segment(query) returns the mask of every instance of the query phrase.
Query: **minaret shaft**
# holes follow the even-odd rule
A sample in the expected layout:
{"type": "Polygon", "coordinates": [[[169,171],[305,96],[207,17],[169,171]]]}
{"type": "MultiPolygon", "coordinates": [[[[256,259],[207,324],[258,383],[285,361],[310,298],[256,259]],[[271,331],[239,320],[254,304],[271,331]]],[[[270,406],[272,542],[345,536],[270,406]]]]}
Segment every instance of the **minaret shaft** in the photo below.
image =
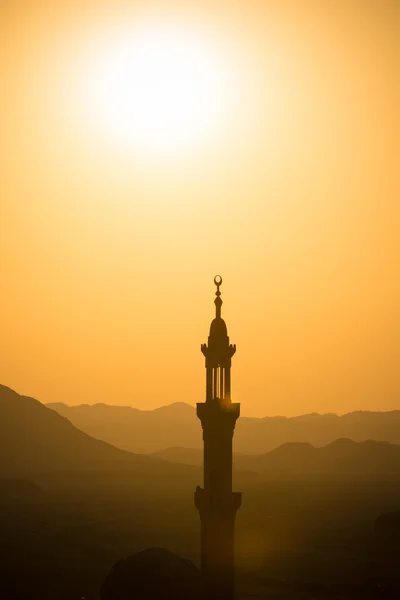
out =
{"type": "Polygon", "coordinates": [[[225,323],[221,317],[221,302],[219,288],[223,279],[214,279],[217,286],[216,299],[216,316],[211,325],[208,346],[204,343],[201,348],[206,360],[206,402],[197,404],[197,414],[202,423],[204,446],[204,488],[197,487],[195,494],[195,504],[199,511],[201,522],[201,566],[207,591],[207,600],[232,600],[234,596],[234,526],[236,513],[241,503],[241,494],[232,492],[232,443],[235,424],[240,412],[240,404],[230,402],[230,380],[231,359],[237,347],[230,345],[225,323]]]}

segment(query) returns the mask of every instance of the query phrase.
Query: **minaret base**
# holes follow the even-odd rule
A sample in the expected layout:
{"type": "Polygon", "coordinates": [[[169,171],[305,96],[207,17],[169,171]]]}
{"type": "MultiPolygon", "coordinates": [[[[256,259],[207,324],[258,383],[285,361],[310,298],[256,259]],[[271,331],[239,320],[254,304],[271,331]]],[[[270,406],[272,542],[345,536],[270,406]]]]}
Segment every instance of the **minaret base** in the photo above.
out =
{"type": "Polygon", "coordinates": [[[234,536],[234,527],[236,514],[241,504],[241,492],[232,492],[221,497],[213,498],[198,486],[195,493],[195,505],[199,512],[201,523],[201,569],[203,574],[207,600],[234,600],[235,591],[234,536]]]}

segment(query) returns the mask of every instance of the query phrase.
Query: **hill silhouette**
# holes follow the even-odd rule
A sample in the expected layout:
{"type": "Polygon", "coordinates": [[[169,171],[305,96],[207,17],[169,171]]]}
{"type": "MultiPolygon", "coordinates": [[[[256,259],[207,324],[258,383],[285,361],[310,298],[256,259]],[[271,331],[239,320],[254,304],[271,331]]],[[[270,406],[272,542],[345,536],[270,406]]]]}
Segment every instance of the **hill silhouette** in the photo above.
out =
{"type": "Polygon", "coordinates": [[[183,477],[195,480],[198,476],[198,470],[188,466],[169,463],[149,456],[136,455],[114,447],[106,442],[92,438],[72,425],[69,420],[30,397],[22,396],[5,386],[0,386],[0,455],[5,458],[0,465],[0,477],[24,477],[33,474],[57,473],[122,472],[134,473],[136,477],[157,479],[161,477],[179,479],[183,477]]]}
{"type": "Polygon", "coordinates": [[[366,478],[370,479],[383,478],[400,478],[400,445],[370,440],[362,442],[355,442],[349,439],[340,439],[322,447],[315,447],[307,443],[287,443],[263,455],[251,457],[241,457],[240,466],[251,468],[260,473],[270,476],[274,475],[281,477],[285,476],[295,479],[302,477],[311,477],[316,479],[341,478],[366,478]]]}
{"type": "MultiPolygon", "coordinates": [[[[0,597],[48,600],[55,598],[99,598],[101,584],[117,561],[150,546],[169,548],[177,554],[198,562],[199,521],[192,503],[193,491],[201,480],[199,448],[171,448],[154,456],[140,456],[117,449],[80,431],[66,419],[33,399],[19,395],[0,385],[0,521],[2,576],[0,584],[0,597]],[[191,464],[167,462],[166,457],[191,464]]],[[[258,455],[234,453],[235,474],[241,478],[234,487],[246,493],[237,529],[238,598],[260,597],[266,592],[270,597],[295,598],[398,598],[398,553],[393,555],[397,514],[400,503],[400,446],[375,441],[355,442],[345,438],[319,447],[303,442],[288,443],[258,455]],[[371,576],[380,584],[375,587],[365,579],[371,576]]],[[[176,404],[172,410],[190,413],[191,406],[176,404]]],[[[168,417],[169,406],[160,411],[168,417]]]]}
{"type": "MultiPolygon", "coordinates": [[[[46,405],[67,418],[77,427],[92,436],[106,441],[118,447],[132,452],[153,453],[174,447],[202,449],[201,429],[199,426],[194,407],[184,403],[177,403],[154,410],[144,411],[124,406],[113,406],[102,404],[71,406],[61,403],[53,403],[46,405]]],[[[261,454],[289,442],[305,442],[317,446],[324,446],[338,439],[347,438],[357,442],[374,440],[400,444],[400,411],[378,412],[357,411],[341,416],[333,414],[312,414],[293,417],[272,417],[258,418],[242,417],[238,420],[235,431],[234,448],[237,453],[261,454]]]]}
{"type": "MultiPolygon", "coordinates": [[[[173,447],[159,451],[151,456],[136,454],[119,449],[78,429],[66,418],[32,398],[20,395],[5,386],[0,386],[0,453],[8,459],[0,464],[0,477],[28,477],[32,474],[59,473],[82,474],[93,473],[134,474],[133,480],[139,482],[152,481],[158,484],[164,481],[169,487],[179,481],[191,486],[199,477],[199,467],[202,461],[201,449],[173,447]]],[[[355,442],[349,439],[340,439],[321,447],[303,442],[286,443],[268,452],[257,455],[234,453],[234,463],[236,476],[246,482],[257,481],[260,474],[267,478],[336,478],[353,476],[369,478],[386,477],[400,478],[400,446],[386,442],[373,441],[355,442]]],[[[176,404],[169,407],[147,412],[145,417],[152,425],[156,422],[160,432],[168,429],[167,420],[173,413],[191,415],[192,408],[188,405],[176,404]],[[156,421],[151,420],[156,412],[156,421]],[[166,420],[161,419],[166,414],[166,420]]],[[[105,405],[97,405],[94,412],[101,415],[100,422],[104,423],[104,413],[118,415],[117,424],[120,417],[119,411],[105,405]]],[[[92,407],[76,407],[78,412],[91,413],[92,407]]],[[[127,414],[144,412],[126,408],[127,414]]]]}
{"type": "MultiPolygon", "coordinates": [[[[289,477],[293,479],[308,477],[319,479],[330,478],[364,477],[369,478],[400,478],[400,445],[374,441],[357,442],[347,439],[340,439],[322,447],[316,447],[307,443],[286,443],[275,449],[260,455],[248,455],[237,453],[233,456],[234,466],[239,472],[250,471],[264,475],[268,477],[281,478],[289,477]]],[[[172,447],[156,453],[155,456],[169,461],[201,466],[202,462],[202,451],[197,449],[172,447]]]]}
{"type": "Polygon", "coordinates": [[[202,447],[202,433],[193,407],[184,403],[176,403],[149,411],[143,411],[135,408],[124,406],[113,406],[102,404],[89,405],[85,404],[71,407],[61,403],[51,403],[46,405],[68,419],[78,428],[96,438],[104,440],[118,447],[132,452],[145,453],[151,453],[174,445],[186,447],[202,447]]]}
{"type": "Polygon", "coordinates": [[[205,600],[202,591],[202,581],[200,572],[193,563],[163,548],[154,547],[143,550],[134,555],[118,561],[113,567],[102,585],[100,600],[129,600],[133,597],[137,600],[185,600],[189,598],[193,600],[205,600]]]}

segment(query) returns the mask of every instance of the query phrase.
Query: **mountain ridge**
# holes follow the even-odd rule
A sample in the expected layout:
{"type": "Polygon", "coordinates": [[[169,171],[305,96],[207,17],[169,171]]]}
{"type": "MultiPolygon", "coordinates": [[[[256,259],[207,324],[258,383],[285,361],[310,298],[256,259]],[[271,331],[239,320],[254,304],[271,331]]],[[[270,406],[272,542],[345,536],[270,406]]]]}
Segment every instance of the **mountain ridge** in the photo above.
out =
{"type": "Polygon", "coordinates": [[[70,405],[63,402],[51,402],[49,403],[45,403],[44,405],[50,408],[57,409],[55,408],[68,409],[76,409],[91,408],[96,409],[100,408],[111,409],[115,409],[130,410],[139,412],[144,413],[152,413],[166,409],[170,409],[177,407],[185,407],[195,410],[195,407],[187,403],[183,402],[174,402],[170,404],[166,405],[162,405],[153,409],[140,409],[132,406],[126,405],[111,405],[102,402],[90,404],[86,403],[83,403],[75,405],[70,405]]]}
{"type": "MultiPolygon", "coordinates": [[[[372,440],[357,442],[343,437],[321,447],[317,447],[305,442],[288,442],[266,453],[258,455],[250,455],[233,453],[233,466],[240,471],[251,471],[269,477],[297,479],[307,477],[322,479],[327,478],[391,478],[400,479],[400,445],[372,440]]],[[[152,454],[168,461],[202,466],[202,451],[191,448],[180,448],[174,447],[152,454]]]]}
{"type": "MultiPolygon", "coordinates": [[[[400,409],[396,409],[383,411],[377,411],[363,410],[359,409],[341,414],[330,412],[325,413],[313,412],[290,416],[284,415],[265,415],[261,417],[242,415],[240,419],[259,420],[257,421],[270,420],[281,420],[285,421],[298,420],[296,421],[310,420],[313,418],[328,418],[339,419],[348,418],[357,415],[382,415],[395,414],[400,415],[400,409]]],[[[153,413],[162,410],[181,406],[195,411],[197,407],[183,401],[177,401],[151,409],[142,409],[129,405],[109,404],[102,402],[72,404],[68,404],[64,402],[52,402],[44,403],[45,406],[55,409],[57,407],[66,409],[93,408],[104,407],[108,409],[127,409],[143,413],[153,413]]]]}
{"type": "MultiPolygon", "coordinates": [[[[75,480],[86,482],[88,473],[92,479],[99,476],[101,482],[106,474],[113,487],[122,480],[130,485],[155,486],[162,484],[171,489],[177,489],[178,485],[191,486],[200,481],[201,450],[197,448],[172,448],[146,456],[119,449],[102,440],[96,439],[75,427],[69,420],[33,398],[19,395],[9,388],[0,385],[0,455],[7,458],[0,464],[0,477],[25,477],[47,473],[63,473],[71,482],[75,480]]],[[[359,442],[343,437],[322,446],[317,446],[305,441],[287,442],[264,453],[256,454],[234,453],[234,477],[239,477],[241,482],[253,483],[261,476],[271,479],[286,480],[368,478],[372,480],[385,479],[400,480],[400,446],[386,441],[367,440],[359,442]]],[[[165,429],[165,420],[162,414],[156,424],[161,425],[159,433],[165,429]]],[[[196,419],[197,430],[202,431],[196,419]]]]}
{"type": "Polygon", "coordinates": [[[48,408],[37,400],[28,396],[21,395],[6,386],[0,385],[0,455],[7,459],[0,462],[0,477],[29,476],[33,474],[63,472],[132,472],[141,476],[146,475],[172,477],[198,473],[186,465],[175,466],[172,471],[166,461],[148,456],[133,453],[113,446],[105,441],[93,438],[88,434],[75,427],[67,418],[48,408]]]}
{"type": "MultiPolygon", "coordinates": [[[[201,426],[196,416],[195,408],[188,404],[179,402],[148,411],[144,411],[131,407],[120,407],[104,404],[69,406],[65,404],[51,403],[46,406],[65,416],[77,427],[97,438],[105,440],[120,448],[135,452],[150,454],[172,447],[202,448],[201,426]]],[[[316,446],[323,446],[339,438],[348,438],[358,442],[373,439],[395,443],[400,443],[400,410],[379,412],[365,411],[354,411],[341,416],[333,413],[313,413],[291,417],[240,417],[235,427],[234,452],[248,454],[262,454],[287,442],[308,442],[316,446]]]]}

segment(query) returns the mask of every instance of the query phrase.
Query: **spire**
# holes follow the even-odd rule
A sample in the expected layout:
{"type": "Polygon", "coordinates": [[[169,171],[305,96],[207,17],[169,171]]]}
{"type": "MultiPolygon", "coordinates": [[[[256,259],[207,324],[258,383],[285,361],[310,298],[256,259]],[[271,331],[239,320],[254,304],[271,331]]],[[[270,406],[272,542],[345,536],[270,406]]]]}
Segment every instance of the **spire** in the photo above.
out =
{"type": "Polygon", "coordinates": [[[216,318],[219,319],[221,318],[221,309],[223,301],[220,297],[221,293],[219,289],[222,283],[222,278],[219,274],[214,277],[214,282],[217,287],[216,296],[214,303],[215,303],[216,309],[216,318]]]}
{"type": "Polygon", "coordinates": [[[236,350],[236,346],[229,343],[226,324],[221,315],[222,303],[220,289],[223,277],[215,275],[214,280],[216,287],[215,299],[216,315],[211,324],[208,344],[201,344],[201,350],[205,358],[206,376],[205,402],[197,403],[197,414],[202,424],[204,445],[203,466],[204,488],[197,487],[194,498],[201,519],[201,560],[202,576],[205,588],[205,597],[210,600],[234,600],[235,596],[234,525],[236,513],[241,503],[241,494],[232,491],[232,443],[236,421],[240,413],[240,404],[231,401],[231,360],[236,350]]]}

